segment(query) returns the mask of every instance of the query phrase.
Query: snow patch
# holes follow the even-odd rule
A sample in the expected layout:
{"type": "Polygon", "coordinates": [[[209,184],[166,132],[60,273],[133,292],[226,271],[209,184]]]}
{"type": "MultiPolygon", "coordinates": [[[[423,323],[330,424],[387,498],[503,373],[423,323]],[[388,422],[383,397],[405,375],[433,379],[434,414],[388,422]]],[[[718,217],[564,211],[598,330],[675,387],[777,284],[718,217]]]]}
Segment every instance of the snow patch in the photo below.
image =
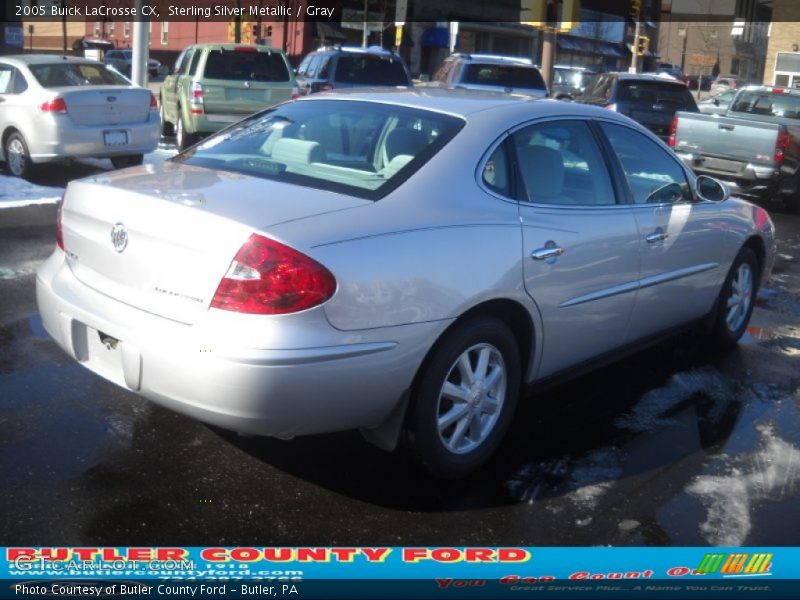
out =
{"type": "Polygon", "coordinates": [[[744,544],[751,528],[751,506],[765,500],[780,500],[795,493],[800,484],[800,449],[778,436],[772,424],[763,424],[756,427],[759,434],[760,446],[756,452],[741,459],[739,465],[727,467],[728,473],[721,475],[700,475],[685,490],[698,498],[706,508],[707,514],[706,520],[700,524],[700,532],[709,544],[720,546],[739,546],[744,544]]]}
{"type": "Polygon", "coordinates": [[[647,392],[630,412],[616,419],[615,426],[637,432],[651,431],[659,427],[675,424],[675,420],[666,415],[695,396],[704,395],[714,402],[709,416],[712,420],[719,417],[734,397],[735,392],[729,381],[714,369],[703,369],[676,373],[671,377],[665,386],[647,392]]]}
{"type": "Polygon", "coordinates": [[[63,188],[57,187],[41,186],[20,178],[3,175],[0,175],[0,208],[8,208],[26,206],[40,204],[54,204],[59,201],[63,193],[63,188]]]}

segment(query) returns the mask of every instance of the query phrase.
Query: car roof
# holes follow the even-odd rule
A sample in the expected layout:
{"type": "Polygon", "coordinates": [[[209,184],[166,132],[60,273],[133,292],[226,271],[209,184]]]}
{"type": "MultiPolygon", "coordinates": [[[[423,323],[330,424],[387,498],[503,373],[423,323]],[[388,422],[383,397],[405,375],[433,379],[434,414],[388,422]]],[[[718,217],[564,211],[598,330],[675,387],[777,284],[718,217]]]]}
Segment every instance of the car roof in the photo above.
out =
{"type": "MultiPolygon", "coordinates": [[[[584,104],[545,99],[537,99],[521,94],[468,90],[454,90],[432,87],[417,87],[415,88],[355,88],[304,96],[297,102],[312,102],[324,100],[346,100],[363,101],[396,105],[448,114],[466,119],[475,114],[492,112],[501,113],[507,112],[510,120],[516,119],[517,111],[511,110],[516,107],[535,118],[539,116],[607,116],[616,119],[616,114],[604,109],[584,104]]],[[[626,117],[620,117],[621,121],[626,121],[626,117]]]]}
{"type": "Polygon", "coordinates": [[[607,74],[615,76],[621,81],[651,81],[660,82],[672,85],[677,85],[685,87],[685,84],[679,80],[663,74],[647,73],[636,73],[614,72],[607,74]]]}
{"type": "Polygon", "coordinates": [[[458,59],[475,63],[496,64],[516,64],[522,66],[534,66],[530,59],[522,57],[485,54],[463,53],[453,54],[453,59],[458,59]]]}
{"type": "Polygon", "coordinates": [[[24,55],[12,55],[0,56],[0,59],[8,62],[25,65],[49,64],[65,62],[67,63],[102,64],[95,60],[81,57],[76,57],[64,55],[52,54],[26,54],[24,55]]]}
{"type": "Polygon", "coordinates": [[[323,46],[308,54],[319,53],[341,53],[364,54],[368,54],[398,58],[399,58],[399,55],[391,51],[378,46],[371,46],[366,48],[355,46],[335,46],[323,46]]]}
{"type": "Polygon", "coordinates": [[[201,51],[207,49],[212,50],[235,51],[235,49],[244,47],[263,52],[278,53],[284,54],[284,52],[281,48],[268,45],[237,43],[199,43],[191,46],[196,50],[194,51],[200,50],[201,51]]]}

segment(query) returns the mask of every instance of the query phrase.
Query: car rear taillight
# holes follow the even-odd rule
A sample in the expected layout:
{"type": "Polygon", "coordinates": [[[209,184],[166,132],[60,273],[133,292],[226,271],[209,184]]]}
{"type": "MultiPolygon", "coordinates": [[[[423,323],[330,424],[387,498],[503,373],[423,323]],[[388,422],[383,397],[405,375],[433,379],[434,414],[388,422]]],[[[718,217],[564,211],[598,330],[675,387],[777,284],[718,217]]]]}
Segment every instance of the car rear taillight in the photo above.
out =
{"type": "Polygon", "coordinates": [[[299,87],[295,86],[292,88],[291,95],[291,100],[296,100],[300,98],[300,92],[299,87]]]}
{"type": "Polygon", "coordinates": [[[151,109],[158,109],[158,102],[154,94],[151,93],[150,106],[151,109]]]}
{"type": "Polygon", "coordinates": [[[783,163],[785,156],[785,150],[789,147],[790,139],[789,133],[784,130],[778,132],[775,148],[774,157],[774,162],[778,165],[783,163]]]}
{"type": "Polygon", "coordinates": [[[56,113],[62,114],[67,112],[66,104],[64,98],[57,97],[42,103],[39,108],[41,112],[56,113]]]}
{"type": "Polygon", "coordinates": [[[192,82],[189,88],[189,92],[190,114],[203,114],[204,93],[203,92],[202,84],[198,82],[192,82]]]}
{"type": "Polygon", "coordinates": [[[674,116],[671,122],[669,135],[668,142],[669,147],[675,148],[676,144],[676,136],[678,125],[678,116],[674,116]]]}
{"type": "Polygon", "coordinates": [[[759,206],[753,206],[753,215],[756,231],[763,231],[767,229],[769,225],[770,221],[769,215],[765,209],[759,206]]]}
{"type": "Polygon", "coordinates": [[[62,222],[62,218],[63,196],[57,205],[57,220],[56,241],[57,247],[64,251],[63,229],[62,222]]]}
{"type": "Polygon", "coordinates": [[[605,109],[616,112],[617,111],[617,107],[616,103],[609,103],[604,106],[605,109]]]}
{"type": "Polygon", "coordinates": [[[257,234],[252,234],[236,255],[218,287],[211,303],[211,307],[230,311],[253,314],[288,314],[308,309],[323,303],[331,297],[336,289],[336,280],[326,268],[309,257],[285,245],[257,234]]]}

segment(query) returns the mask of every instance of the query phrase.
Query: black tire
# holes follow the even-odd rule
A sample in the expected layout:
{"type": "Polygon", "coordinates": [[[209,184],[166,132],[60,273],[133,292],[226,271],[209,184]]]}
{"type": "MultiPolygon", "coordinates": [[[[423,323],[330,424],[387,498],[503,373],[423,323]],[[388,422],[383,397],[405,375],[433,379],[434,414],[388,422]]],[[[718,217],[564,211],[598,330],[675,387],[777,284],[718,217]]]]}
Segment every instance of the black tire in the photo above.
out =
{"type": "Polygon", "coordinates": [[[500,444],[509,427],[516,408],[520,385],[520,357],[516,340],[510,329],[501,321],[492,317],[477,317],[465,322],[449,332],[440,340],[422,368],[413,390],[408,439],[416,456],[433,475],[444,478],[462,477],[473,471],[488,459],[500,444]],[[472,386],[464,377],[457,362],[465,355],[478,376],[472,386]],[[465,399],[454,401],[444,396],[443,389],[446,383],[455,386],[465,399]],[[486,349],[489,364],[484,371],[484,378],[480,377],[479,357],[486,349]],[[502,383],[502,375],[490,382],[499,367],[506,377],[502,383]],[[490,412],[490,408],[501,397],[495,412],[490,412]],[[456,435],[460,426],[462,433],[461,438],[456,435]],[[489,382],[488,386],[483,386],[483,380],[489,382]],[[463,415],[456,419],[455,414],[463,415]]]}
{"type": "Polygon", "coordinates": [[[178,112],[175,127],[175,140],[176,146],[179,151],[183,151],[194,144],[195,136],[187,132],[186,132],[182,116],[180,107],[177,108],[178,112]]]}
{"type": "Polygon", "coordinates": [[[112,165],[117,169],[121,169],[129,167],[141,165],[144,158],[143,154],[136,154],[132,155],[127,155],[111,157],[112,165]]]}
{"type": "Polygon", "coordinates": [[[159,114],[161,122],[161,135],[166,137],[170,137],[174,135],[175,131],[173,124],[167,121],[165,115],[163,99],[162,97],[159,103],[159,114]]]}
{"type": "Polygon", "coordinates": [[[755,305],[760,275],[759,263],[755,254],[749,247],[743,247],[734,261],[721,289],[717,302],[716,313],[710,339],[716,345],[724,348],[734,346],[744,333],[747,327],[755,305]],[[742,282],[745,272],[749,272],[749,285],[747,290],[741,290],[742,282]],[[740,302],[735,302],[737,296],[740,302]]]}
{"type": "Polygon", "coordinates": [[[16,132],[9,135],[5,143],[4,150],[5,163],[8,173],[13,176],[25,179],[29,179],[32,171],[32,164],[29,151],[26,143],[22,135],[16,132]]]}

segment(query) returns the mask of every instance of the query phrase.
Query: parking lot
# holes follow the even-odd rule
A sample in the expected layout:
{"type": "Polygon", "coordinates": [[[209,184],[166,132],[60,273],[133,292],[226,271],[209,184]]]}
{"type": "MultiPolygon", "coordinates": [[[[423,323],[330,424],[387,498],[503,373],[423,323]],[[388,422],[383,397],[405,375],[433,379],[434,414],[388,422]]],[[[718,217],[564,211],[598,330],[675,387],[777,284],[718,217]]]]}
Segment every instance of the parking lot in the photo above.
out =
{"type": "MultiPolygon", "coordinates": [[[[43,331],[34,300],[35,270],[55,245],[54,205],[44,204],[0,210],[0,447],[0,542],[4,545],[222,544],[301,545],[783,545],[796,544],[800,521],[796,508],[800,492],[800,218],[769,206],[779,235],[778,259],[771,282],[763,289],[748,333],[737,349],[721,356],[690,332],[558,387],[530,392],[520,408],[509,440],[487,466],[463,481],[434,481],[402,454],[388,454],[369,445],[356,432],[285,440],[238,437],[160,408],[90,373],[61,352],[43,331]]],[[[48,168],[33,187],[12,188],[9,178],[2,178],[4,195],[58,196],[67,179],[111,168],[103,160],[48,168]]],[[[146,160],[160,160],[174,151],[165,146],[146,160]]]]}

